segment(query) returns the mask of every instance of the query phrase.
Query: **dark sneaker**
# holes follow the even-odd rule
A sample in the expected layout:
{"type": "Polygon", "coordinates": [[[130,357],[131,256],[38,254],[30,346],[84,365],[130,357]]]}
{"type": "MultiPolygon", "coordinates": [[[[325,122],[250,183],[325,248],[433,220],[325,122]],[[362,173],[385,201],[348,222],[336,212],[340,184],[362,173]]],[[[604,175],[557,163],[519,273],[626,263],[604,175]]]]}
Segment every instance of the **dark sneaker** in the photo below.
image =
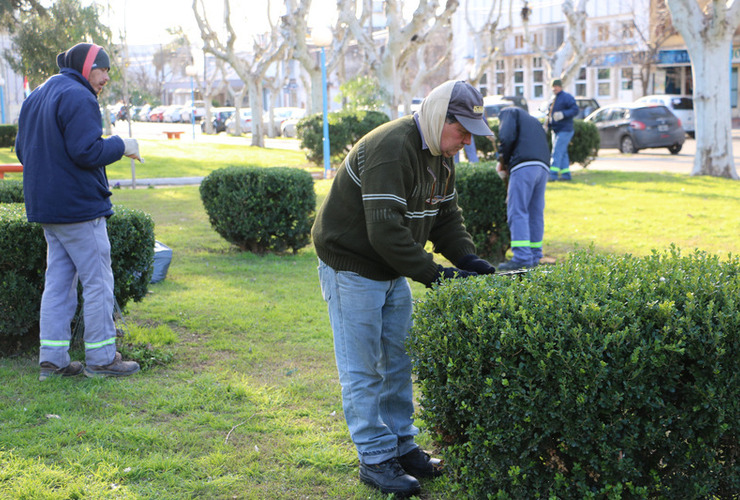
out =
{"type": "Polygon", "coordinates": [[[83,367],[81,363],[77,361],[72,361],[70,364],[63,368],[59,368],[51,362],[42,362],[40,365],[40,372],[39,381],[43,381],[52,376],[61,376],[63,377],[79,375],[83,371],[83,367]]]}
{"type": "Polygon", "coordinates": [[[420,493],[420,484],[416,478],[406,473],[400,464],[398,458],[393,458],[378,464],[360,464],[360,479],[362,482],[380,490],[384,494],[392,493],[399,497],[407,497],[420,493]]]}
{"type": "Polygon", "coordinates": [[[128,376],[138,372],[140,368],[138,363],[134,361],[123,361],[120,353],[116,352],[113,362],[107,365],[87,365],[84,370],[86,377],[96,377],[100,376],[109,377],[117,377],[128,376]]]}
{"type": "Polygon", "coordinates": [[[432,458],[429,454],[417,447],[416,449],[398,458],[400,464],[407,473],[416,477],[425,478],[440,477],[443,473],[443,460],[432,458]]]}
{"type": "Polygon", "coordinates": [[[525,264],[512,261],[508,261],[501,263],[496,267],[497,271],[510,271],[527,268],[531,266],[525,264]]]}

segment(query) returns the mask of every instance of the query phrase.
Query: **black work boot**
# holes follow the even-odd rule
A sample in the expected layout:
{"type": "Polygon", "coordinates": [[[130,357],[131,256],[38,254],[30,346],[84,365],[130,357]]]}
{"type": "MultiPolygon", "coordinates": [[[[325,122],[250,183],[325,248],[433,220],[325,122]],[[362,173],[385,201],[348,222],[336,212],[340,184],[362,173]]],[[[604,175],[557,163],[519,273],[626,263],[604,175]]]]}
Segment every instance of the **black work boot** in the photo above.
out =
{"type": "Polygon", "coordinates": [[[416,477],[425,478],[431,478],[441,476],[443,472],[443,461],[430,457],[430,455],[417,447],[413,450],[398,458],[399,463],[407,473],[416,477]]]}
{"type": "Polygon", "coordinates": [[[411,496],[420,492],[420,484],[416,478],[406,473],[399,463],[398,459],[394,457],[378,464],[360,464],[360,480],[364,483],[378,489],[385,494],[392,493],[399,497],[406,497],[411,496]]]}
{"type": "Polygon", "coordinates": [[[75,376],[83,372],[83,367],[81,363],[77,361],[72,361],[70,364],[63,368],[59,368],[51,362],[42,362],[40,365],[40,373],[39,380],[43,381],[52,376],[63,376],[61,377],[75,376]]]}

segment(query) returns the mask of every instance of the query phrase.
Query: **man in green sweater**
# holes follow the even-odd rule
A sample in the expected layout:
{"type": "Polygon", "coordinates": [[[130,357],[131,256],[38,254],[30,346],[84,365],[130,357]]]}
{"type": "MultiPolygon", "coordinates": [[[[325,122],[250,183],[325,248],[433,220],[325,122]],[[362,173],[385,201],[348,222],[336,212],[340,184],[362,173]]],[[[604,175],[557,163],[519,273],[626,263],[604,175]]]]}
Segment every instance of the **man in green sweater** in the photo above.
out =
{"type": "Polygon", "coordinates": [[[327,301],[341,386],[345,417],[360,460],[360,480],[386,493],[412,495],[421,491],[417,477],[434,477],[441,474],[441,462],[421,450],[413,441],[418,430],[413,424],[413,406],[411,364],[404,345],[411,323],[412,299],[407,277],[429,286],[442,280],[496,272],[492,265],[475,255],[475,246],[464,226],[455,188],[454,155],[471,142],[471,135],[492,136],[483,114],[483,101],[479,92],[465,81],[449,81],[432,90],[422,103],[419,112],[379,126],[357,142],[338,170],[329,193],[317,215],[312,234],[319,261],[319,275],[323,297],[327,301]],[[425,249],[426,241],[457,267],[441,267],[425,249]]]}

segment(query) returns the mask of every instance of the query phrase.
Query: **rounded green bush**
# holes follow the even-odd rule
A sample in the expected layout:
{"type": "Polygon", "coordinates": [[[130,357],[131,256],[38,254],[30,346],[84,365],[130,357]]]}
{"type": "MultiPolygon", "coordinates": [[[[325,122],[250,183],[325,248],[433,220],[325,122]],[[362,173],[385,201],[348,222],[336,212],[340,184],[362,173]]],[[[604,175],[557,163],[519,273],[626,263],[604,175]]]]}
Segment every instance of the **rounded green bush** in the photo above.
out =
{"type": "Polygon", "coordinates": [[[304,170],[286,167],[261,168],[255,167],[228,167],[214,171],[203,180],[200,186],[200,195],[212,226],[223,238],[244,250],[259,254],[284,251],[289,248],[295,252],[309,243],[315,208],[316,200],[312,176],[304,170]]]}
{"type": "Polygon", "coordinates": [[[24,203],[23,185],[21,180],[10,180],[4,179],[0,181],[0,203],[24,203]]]}
{"type": "Polygon", "coordinates": [[[740,313],[740,259],[731,256],[725,260],[700,252],[684,257],[674,249],[646,257],[606,256],[578,250],[562,265],[535,268],[520,279],[494,275],[446,282],[430,291],[415,307],[413,326],[408,346],[421,388],[421,415],[444,450],[453,489],[474,498],[732,498],[740,491],[740,313]]]}
{"type": "Polygon", "coordinates": [[[493,262],[501,262],[505,260],[505,255],[510,246],[511,240],[509,228],[507,222],[506,199],[507,194],[505,185],[496,172],[496,163],[482,162],[475,164],[460,164],[456,166],[455,175],[455,182],[458,195],[458,203],[462,210],[466,228],[472,237],[479,255],[493,262]]]}
{"type": "MultiPolygon", "coordinates": [[[[333,162],[341,162],[355,143],[370,131],[389,120],[388,116],[381,111],[363,110],[361,111],[345,111],[329,113],[328,118],[330,145],[330,155],[333,162]]],[[[323,161],[323,116],[321,112],[302,119],[297,123],[297,134],[301,141],[301,147],[307,150],[307,157],[309,161],[321,165],[323,161]]]]}

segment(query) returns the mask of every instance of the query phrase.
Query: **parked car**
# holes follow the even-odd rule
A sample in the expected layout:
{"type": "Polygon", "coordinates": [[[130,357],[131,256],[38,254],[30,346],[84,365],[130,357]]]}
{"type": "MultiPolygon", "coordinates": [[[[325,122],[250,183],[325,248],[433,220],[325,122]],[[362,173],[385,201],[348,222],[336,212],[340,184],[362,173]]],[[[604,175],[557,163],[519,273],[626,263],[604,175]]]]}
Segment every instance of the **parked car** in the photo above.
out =
{"type": "Polygon", "coordinates": [[[528,112],[529,112],[528,104],[526,99],[522,96],[506,95],[492,95],[484,97],[484,106],[488,100],[488,102],[495,103],[505,101],[512,103],[513,105],[521,108],[528,112]]]}
{"type": "Polygon", "coordinates": [[[640,98],[635,101],[637,103],[646,104],[655,104],[667,106],[680,120],[682,126],[692,139],[695,135],[693,100],[692,96],[684,95],[648,95],[640,98]]]}
{"type": "MultiPolygon", "coordinates": [[[[194,110],[195,121],[200,121],[205,115],[205,105],[204,101],[200,100],[196,100],[194,110]]],[[[181,114],[181,121],[187,123],[191,122],[191,109],[193,109],[192,102],[193,101],[189,101],[184,104],[181,114]]]]}
{"type": "MultiPolygon", "coordinates": [[[[241,121],[241,133],[251,133],[251,125],[252,113],[251,108],[241,108],[239,112],[239,118],[241,121]]],[[[228,118],[225,124],[227,133],[232,135],[236,133],[236,121],[237,117],[235,112],[231,117],[228,118]]]]}
{"type": "MultiPolygon", "coordinates": [[[[226,122],[235,112],[235,107],[215,107],[211,108],[212,124],[214,133],[218,133],[226,131],[226,122]]],[[[204,119],[201,123],[201,129],[204,134],[206,131],[206,122],[204,119]]]]}
{"type": "Polygon", "coordinates": [[[502,109],[510,107],[514,107],[513,102],[507,100],[495,101],[487,101],[484,97],[484,112],[487,119],[493,118],[497,118],[502,109]]]}
{"type": "Polygon", "coordinates": [[[163,114],[167,107],[165,106],[157,106],[150,111],[148,117],[148,121],[153,122],[163,122],[163,114]]]}
{"type": "Polygon", "coordinates": [[[582,97],[576,96],[574,98],[579,108],[579,114],[574,118],[583,119],[599,108],[599,104],[596,100],[592,98],[582,97]]]}
{"type": "Polygon", "coordinates": [[[162,115],[162,121],[169,123],[179,123],[182,119],[183,106],[175,105],[171,105],[166,108],[162,115]]]}
{"type": "MultiPolygon", "coordinates": [[[[277,131],[281,135],[285,135],[283,124],[287,121],[295,121],[295,123],[306,115],[306,109],[295,107],[278,107],[273,109],[273,113],[274,121],[277,131]]],[[[264,124],[267,124],[269,120],[269,115],[266,111],[263,117],[264,124]]]]}
{"type": "MultiPolygon", "coordinates": [[[[573,118],[578,119],[583,119],[594,111],[600,107],[598,103],[595,99],[581,96],[574,96],[574,99],[579,109],[579,113],[573,118]]],[[[553,100],[549,99],[540,105],[537,111],[532,115],[539,119],[545,119],[548,114],[550,105],[553,100]]]]}
{"type": "Polygon", "coordinates": [[[679,153],[685,140],[685,132],[679,120],[666,106],[658,105],[644,105],[634,103],[628,104],[606,106],[597,110],[588,116],[585,121],[593,123],[597,127],[601,142],[600,148],[617,148],[623,153],[637,153],[640,149],[665,147],[674,155],[679,153]]]}

